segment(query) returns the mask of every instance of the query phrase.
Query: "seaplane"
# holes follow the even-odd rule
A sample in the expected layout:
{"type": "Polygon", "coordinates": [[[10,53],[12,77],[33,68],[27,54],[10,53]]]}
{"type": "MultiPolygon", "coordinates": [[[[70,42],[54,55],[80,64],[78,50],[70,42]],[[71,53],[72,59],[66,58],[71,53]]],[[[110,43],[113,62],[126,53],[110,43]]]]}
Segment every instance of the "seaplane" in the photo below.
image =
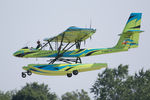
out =
{"type": "MultiPolygon", "coordinates": [[[[82,64],[82,62],[81,58],[84,57],[89,57],[91,56],[105,54],[126,51],[133,48],[137,48],[139,44],[139,34],[144,31],[140,30],[142,13],[131,13],[127,22],[121,34],[119,34],[120,38],[118,42],[115,46],[108,48],[99,48],[89,49],[81,48],[81,43],[92,36],[96,31],[96,29],[92,28],[81,28],[73,26],[70,27],[63,32],[54,37],[46,38],[42,41],[46,42],[42,45],[38,45],[37,48],[29,47],[24,47],[12,54],[16,57],[25,58],[47,58],[49,59],[47,64],[28,64],[27,66],[23,66],[23,69],[26,71],[21,73],[21,75],[24,79],[28,74],[30,76],[32,73],[42,75],[58,76],[65,75],[68,77],[72,77],[72,75],[76,75],[81,72],[96,70],[107,67],[107,63],[100,63],[86,64],[82,64]],[[48,47],[47,51],[43,48],[48,47]],[[59,62],[64,62],[62,63],[57,63],[59,62]],[[75,49],[70,49],[73,48],[75,49]]],[[[37,43],[40,44],[40,42],[37,43]]]]}

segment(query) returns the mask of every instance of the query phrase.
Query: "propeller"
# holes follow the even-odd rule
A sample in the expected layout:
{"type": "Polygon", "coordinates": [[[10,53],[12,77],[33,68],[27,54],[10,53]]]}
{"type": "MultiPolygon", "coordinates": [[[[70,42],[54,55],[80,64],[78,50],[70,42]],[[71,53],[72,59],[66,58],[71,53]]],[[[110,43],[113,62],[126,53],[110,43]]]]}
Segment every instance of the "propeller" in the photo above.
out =
{"type": "Polygon", "coordinates": [[[90,41],[92,38],[92,36],[90,36],[90,41]]]}
{"type": "Polygon", "coordinates": [[[86,44],[86,40],[84,40],[84,46],[86,44]]]}
{"type": "Polygon", "coordinates": [[[92,27],[92,21],[90,17],[90,30],[92,27]]]}

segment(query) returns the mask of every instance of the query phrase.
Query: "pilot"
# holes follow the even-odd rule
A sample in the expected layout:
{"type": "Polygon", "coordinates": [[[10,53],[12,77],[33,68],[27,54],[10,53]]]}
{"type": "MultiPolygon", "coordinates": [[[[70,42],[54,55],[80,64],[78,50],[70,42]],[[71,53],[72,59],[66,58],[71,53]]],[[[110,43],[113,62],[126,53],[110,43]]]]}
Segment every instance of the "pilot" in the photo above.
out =
{"type": "Polygon", "coordinates": [[[42,46],[39,40],[37,41],[37,45],[36,49],[40,49],[42,46]]]}

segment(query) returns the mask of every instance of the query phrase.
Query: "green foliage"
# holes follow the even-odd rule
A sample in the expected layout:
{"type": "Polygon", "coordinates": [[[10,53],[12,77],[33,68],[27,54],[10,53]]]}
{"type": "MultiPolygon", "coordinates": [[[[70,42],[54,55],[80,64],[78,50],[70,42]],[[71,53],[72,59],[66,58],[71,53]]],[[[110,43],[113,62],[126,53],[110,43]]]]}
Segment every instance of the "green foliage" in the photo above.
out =
{"type": "Polygon", "coordinates": [[[11,100],[12,99],[12,95],[16,92],[14,91],[8,91],[4,93],[5,92],[0,91],[0,100],[11,100]]]}
{"type": "Polygon", "coordinates": [[[93,93],[94,93],[96,100],[149,100],[150,96],[150,70],[148,70],[145,72],[144,73],[143,69],[137,74],[136,72],[134,76],[129,76],[128,73],[128,67],[127,65],[125,66],[120,65],[116,70],[116,68],[112,69],[105,69],[105,70],[102,74],[98,74],[98,77],[94,85],[92,86],[91,91],[93,93]]]}
{"type": "Polygon", "coordinates": [[[1,90],[0,92],[0,100],[10,100],[11,98],[9,94],[7,93],[3,93],[1,90]]]}
{"type": "Polygon", "coordinates": [[[55,93],[51,93],[49,92],[50,88],[49,90],[48,85],[43,84],[39,84],[35,82],[33,83],[28,84],[27,82],[26,86],[25,86],[14,95],[13,94],[12,100],[57,100],[57,97],[55,93]]]}
{"type": "Polygon", "coordinates": [[[66,92],[65,94],[61,96],[62,100],[90,100],[90,97],[89,97],[87,92],[82,89],[80,93],[78,90],[70,92],[66,92]]]}
{"type": "Polygon", "coordinates": [[[133,96],[135,100],[138,100],[136,99],[141,100],[149,100],[150,98],[150,70],[148,70],[144,72],[143,69],[142,70],[141,69],[137,75],[136,72],[134,78],[133,76],[134,81],[132,85],[131,86],[132,91],[133,89],[132,94],[135,94],[133,96]]]}

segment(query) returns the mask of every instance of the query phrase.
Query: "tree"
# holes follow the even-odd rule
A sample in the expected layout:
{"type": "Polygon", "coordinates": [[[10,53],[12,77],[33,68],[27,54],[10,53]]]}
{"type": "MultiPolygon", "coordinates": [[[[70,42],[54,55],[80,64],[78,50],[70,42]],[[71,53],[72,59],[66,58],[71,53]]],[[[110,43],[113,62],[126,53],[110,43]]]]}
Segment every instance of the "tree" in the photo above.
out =
{"type": "Polygon", "coordinates": [[[119,65],[117,69],[116,68],[112,69],[105,69],[103,73],[102,74],[98,74],[98,77],[96,81],[92,87],[91,89],[91,93],[94,93],[96,100],[149,100],[150,96],[150,70],[147,70],[145,73],[142,68],[142,70],[140,70],[138,74],[136,72],[134,76],[132,76],[128,75],[128,67],[126,64],[125,66],[119,65]]]}
{"type": "Polygon", "coordinates": [[[16,92],[14,91],[8,91],[4,93],[5,92],[0,91],[0,100],[11,100],[12,99],[12,95],[16,92]]]}
{"type": "Polygon", "coordinates": [[[132,83],[131,88],[133,91],[131,91],[135,94],[133,96],[135,100],[149,100],[150,96],[150,70],[146,70],[144,73],[143,69],[141,70],[140,70],[138,74],[136,72],[133,78],[134,80],[133,85],[132,83]]]}
{"type": "Polygon", "coordinates": [[[82,89],[80,93],[78,90],[70,92],[67,92],[61,96],[62,100],[90,100],[90,97],[89,97],[87,92],[82,89]]]}
{"type": "Polygon", "coordinates": [[[13,94],[12,100],[57,100],[57,97],[55,93],[53,93],[49,92],[50,88],[49,90],[48,85],[43,84],[39,84],[35,82],[33,83],[28,84],[30,83],[25,84],[27,85],[25,86],[14,95],[13,94]]]}

